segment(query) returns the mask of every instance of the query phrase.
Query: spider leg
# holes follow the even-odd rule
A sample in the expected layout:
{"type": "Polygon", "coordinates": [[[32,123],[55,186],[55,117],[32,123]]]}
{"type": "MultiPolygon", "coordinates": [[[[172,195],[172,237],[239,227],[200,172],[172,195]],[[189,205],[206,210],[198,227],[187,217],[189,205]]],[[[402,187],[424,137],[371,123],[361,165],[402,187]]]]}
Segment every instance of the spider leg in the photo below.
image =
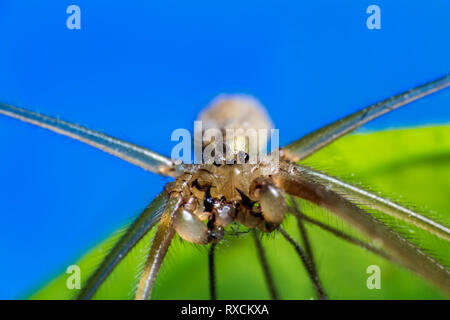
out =
{"type": "Polygon", "coordinates": [[[308,134],[300,139],[288,145],[282,149],[284,156],[291,161],[296,162],[309,156],[334,141],[352,131],[358,128],[364,124],[388,112],[396,109],[407,104],[450,86],[450,74],[443,77],[425,84],[373,105],[360,110],[308,134]]]}
{"type": "Polygon", "coordinates": [[[364,210],[338,194],[324,185],[304,174],[294,166],[289,164],[280,169],[280,173],[273,178],[279,188],[290,194],[304,199],[323,207],[332,212],[365,234],[374,241],[377,242],[387,250],[397,262],[424,277],[448,294],[450,294],[450,271],[445,267],[421,250],[398,233],[381,222],[364,210]]]}
{"type": "Polygon", "coordinates": [[[450,231],[447,227],[420,214],[382,197],[378,196],[363,189],[342,181],[336,178],[299,165],[298,168],[304,171],[305,174],[321,181],[325,184],[329,186],[334,190],[340,193],[345,199],[356,201],[363,204],[399,219],[408,222],[441,238],[450,241],[450,231]]]}
{"type": "Polygon", "coordinates": [[[169,202],[161,217],[161,219],[152,244],[137,290],[135,298],[137,300],[146,300],[150,297],[154,282],[168,249],[175,234],[175,230],[173,224],[174,216],[180,205],[182,199],[178,193],[174,193],[170,198],[169,202]]]}
{"type": "Polygon", "coordinates": [[[138,242],[159,220],[168,202],[169,197],[166,191],[164,191],[156,197],[129,228],[109,253],[83,287],[77,298],[80,299],[88,299],[92,298],[96,291],[118,264],[138,242]]]}
{"type": "Polygon", "coordinates": [[[0,114],[7,116],[32,124],[85,143],[144,169],[165,176],[175,176],[174,166],[171,160],[157,153],[150,150],[133,144],[72,123],[13,106],[0,103],[0,114]]]}
{"type": "Polygon", "coordinates": [[[253,228],[251,232],[254,240],[258,255],[259,260],[262,266],[264,274],[269,291],[272,300],[279,300],[279,296],[277,292],[276,288],[270,268],[268,262],[264,248],[257,232],[255,228],[253,228]]]}
{"type": "Polygon", "coordinates": [[[303,217],[300,215],[300,210],[294,197],[290,196],[290,199],[292,204],[292,208],[294,212],[299,213],[299,214],[296,215],[298,226],[306,252],[309,258],[311,265],[311,266],[315,271],[315,273],[317,273],[316,266],[312,249],[306,229],[303,222],[303,217]]]}
{"type": "Polygon", "coordinates": [[[366,243],[354,237],[334,228],[312,218],[298,211],[291,207],[291,211],[296,217],[300,218],[309,223],[316,225],[321,228],[344,240],[349,242],[362,248],[372,252],[388,260],[393,261],[392,257],[387,254],[383,251],[375,247],[368,243],[366,243]]]}
{"type": "Polygon", "coordinates": [[[301,260],[304,265],[311,280],[312,281],[318,297],[319,299],[324,300],[328,299],[326,294],[324,291],[317,273],[313,268],[309,259],[306,254],[298,243],[297,243],[280,225],[278,229],[288,242],[294,247],[298,254],[301,260]]]}
{"type": "Polygon", "coordinates": [[[208,257],[209,277],[210,299],[213,300],[217,300],[216,282],[215,267],[215,253],[216,243],[212,242],[214,243],[211,243],[210,248],[208,253],[208,257]]]}

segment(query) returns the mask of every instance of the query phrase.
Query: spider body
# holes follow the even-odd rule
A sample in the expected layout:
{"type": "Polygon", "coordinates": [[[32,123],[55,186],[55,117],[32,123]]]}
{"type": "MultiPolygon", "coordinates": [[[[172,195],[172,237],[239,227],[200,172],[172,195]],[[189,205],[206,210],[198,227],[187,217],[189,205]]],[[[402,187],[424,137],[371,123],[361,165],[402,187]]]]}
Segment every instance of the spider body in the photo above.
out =
{"type": "MultiPolygon", "coordinates": [[[[203,155],[207,149],[214,151],[219,150],[220,154],[214,152],[211,158],[215,162],[187,167],[184,172],[174,183],[169,185],[166,189],[169,194],[177,194],[182,200],[179,210],[175,213],[174,228],[181,237],[188,241],[200,244],[204,244],[214,241],[219,241],[223,235],[223,229],[235,220],[250,228],[258,227],[261,231],[270,232],[279,226],[284,218],[286,210],[285,200],[283,194],[274,184],[267,172],[277,172],[273,162],[264,162],[260,161],[255,164],[249,163],[250,137],[245,134],[252,130],[264,136],[271,127],[271,122],[266,113],[256,100],[244,96],[226,97],[221,96],[216,99],[214,103],[200,114],[199,120],[203,122],[205,130],[217,130],[225,139],[208,139],[202,143],[203,155]],[[218,144],[227,141],[223,146],[218,144]],[[234,136],[229,136],[232,131],[234,136]],[[244,163],[238,163],[242,159],[244,163]],[[206,225],[202,222],[206,220],[206,225]]],[[[265,140],[260,136],[256,136],[258,141],[265,140]]],[[[261,144],[260,149],[265,148],[267,144],[261,144]]],[[[203,136],[209,137],[204,131],[203,136]]]]}

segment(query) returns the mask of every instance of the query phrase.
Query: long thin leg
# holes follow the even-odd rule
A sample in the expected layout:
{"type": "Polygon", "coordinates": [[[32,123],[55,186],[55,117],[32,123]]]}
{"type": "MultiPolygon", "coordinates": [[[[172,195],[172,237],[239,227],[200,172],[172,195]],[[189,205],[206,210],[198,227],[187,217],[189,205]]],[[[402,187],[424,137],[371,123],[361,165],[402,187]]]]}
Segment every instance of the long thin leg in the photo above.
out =
{"type": "MultiPolygon", "coordinates": [[[[299,229],[306,252],[308,255],[311,265],[311,266],[314,270],[316,274],[317,272],[314,256],[307,232],[306,228],[304,225],[302,216],[300,214],[296,215],[296,216],[299,229]]],[[[300,213],[300,210],[294,197],[290,196],[290,201],[291,199],[293,209],[296,213],[300,213]]]]}
{"type": "Polygon", "coordinates": [[[430,82],[378,103],[360,110],[352,114],[338,120],[307,135],[283,148],[283,154],[292,161],[296,162],[309,156],[337,139],[354,130],[366,123],[388,112],[450,86],[450,75],[445,76],[430,82]]]}
{"type": "Polygon", "coordinates": [[[320,282],[318,275],[312,267],[310,262],[307,256],[299,244],[280,226],[279,230],[289,243],[294,247],[298,254],[301,260],[304,265],[311,280],[312,281],[318,297],[319,299],[324,300],[328,298],[324,291],[320,282]]]}
{"type": "Polygon", "coordinates": [[[441,238],[450,241],[450,229],[431,219],[398,204],[369,192],[363,189],[342,181],[336,178],[303,166],[298,165],[298,168],[311,177],[317,179],[330,187],[334,190],[342,194],[342,196],[350,200],[356,201],[360,203],[404,221],[408,222],[441,238]]]}
{"type": "Polygon", "coordinates": [[[306,215],[300,212],[295,211],[292,207],[292,213],[298,217],[325,230],[342,239],[353,244],[363,248],[389,260],[393,260],[392,257],[387,254],[383,251],[377,248],[354,237],[334,228],[329,226],[306,215]]]}
{"type": "Polygon", "coordinates": [[[150,150],[133,144],[75,124],[27,110],[6,104],[0,103],[0,114],[14,118],[52,131],[57,133],[85,143],[110,154],[129,162],[146,170],[159,174],[169,176],[174,176],[173,164],[171,160],[157,153],[150,150]]]}
{"type": "Polygon", "coordinates": [[[159,220],[168,202],[169,197],[166,191],[164,191],[157,196],[136,220],[129,228],[113,248],[87,282],[83,287],[77,298],[80,299],[90,299],[95,293],[100,286],[119,263],[138,242],[159,220]]]}
{"type": "Polygon", "coordinates": [[[374,217],[356,205],[342,197],[332,190],[305,175],[294,166],[287,164],[280,168],[280,173],[276,176],[274,176],[274,180],[279,188],[290,194],[304,199],[323,207],[332,212],[365,234],[374,241],[380,243],[392,256],[399,263],[413,271],[421,275],[449,294],[450,294],[450,273],[448,269],[429,256],[394,230],[385,225],[374,217]]]}
{"type": "Polygon", "coordinates": [[[172,240],[175,234],[175,231],[173,227],[173,221],[174,215],[181,202],[181,197],[177,194],[171,196],[168,204],[162,216],[149,253],[137,290],[135,298],[137,300],[148,300],[151,294],[154,282],[172,240]]]}
{"type": "Polygon", "coordinates": [[[217,300],[216,284],[215,265],[215,253],[216,243],[211,243],[211,244],[208,255],[209,275],[210,295],[210,299],[213,300],[217,300]]]}
{"type": "Polygon", "coordinates": [[[258,257],[262,266],[264,274],[269,291],[272,300],[279,300],[279,297],[273,278],[268,262],[264,248],[262,245],[261,241],[257,232],[256,229],[252,229],[252,235],[255,242],[256,250],[257,248],[258,257]]]}

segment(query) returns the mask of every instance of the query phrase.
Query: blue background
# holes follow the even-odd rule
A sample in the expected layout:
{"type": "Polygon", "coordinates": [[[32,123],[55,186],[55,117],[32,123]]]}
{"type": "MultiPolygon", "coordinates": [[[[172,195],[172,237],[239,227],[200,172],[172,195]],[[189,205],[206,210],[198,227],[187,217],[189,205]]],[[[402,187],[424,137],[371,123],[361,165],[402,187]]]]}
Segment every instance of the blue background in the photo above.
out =
{"type": "MultiPolygon", "coordinates": [[[[280,134],[281,145],[353,111],[450,72],[450,4],[448,0],[344,1],[137,1],[31,1],[5,0],[0,2],[0,101],[69,120],[169,155],[174,143],[169,140],[175,128],[192,129],[197,112],[219,93],[247,93],[255,96],[267,107],[280,134]],[[368,30],[366,9],[371,3],[381,6],[382,30],[368,30]],[[81,7],[81,30],[68,30],[66,26],[66,9],[72,3],[81,7]]],[[[168,181],[80,143],[33,126],[0,116],[0,298],[18,298],[37,288],[56,275],[111,232],[140,212],[168,181]]],[[[370,129],[449,122],[450,118],[450,89],[383,117],[366,127],[370,129]]]]}

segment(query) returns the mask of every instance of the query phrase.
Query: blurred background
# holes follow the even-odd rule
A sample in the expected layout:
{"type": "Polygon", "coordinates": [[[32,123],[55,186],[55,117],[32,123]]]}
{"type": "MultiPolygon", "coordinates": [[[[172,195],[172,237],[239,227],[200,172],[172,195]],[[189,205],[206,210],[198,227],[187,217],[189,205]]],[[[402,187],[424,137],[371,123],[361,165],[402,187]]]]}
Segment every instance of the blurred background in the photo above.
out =
{"type": "MultiPolygon", "coordinates": [[[[446,0],[360,1],[134,1],[124,2],[83,0],[69,1],[4,0],[0,2],[0,101],[75,122],[168,155],[174,145],[170,140],[172,130],[180,128],[192,129],[197,113],[219,93],[243,93],[253,95],[265,105],[280,133],[280,144],[284,145],[319,127],[360,108],[444,75],[450,73],[450,3],[446,0]],[[67,6],[77,4],[81,10],[81,30],[69,30],[66,26],[67,6]],[[368,30],[366,7],[376,3],[381,9],[381,30],[368,30]]],[[[0,115],[0,253],[0,299],[23,298],[62,272],[70,264],[138,213],[160,191],[168,179],[158,177],[85,145],[0,115]]],[[[448,123],[450,119],[450,94],[448,90],[388,115],[365,126],[364,130],[448,123]]]]}

